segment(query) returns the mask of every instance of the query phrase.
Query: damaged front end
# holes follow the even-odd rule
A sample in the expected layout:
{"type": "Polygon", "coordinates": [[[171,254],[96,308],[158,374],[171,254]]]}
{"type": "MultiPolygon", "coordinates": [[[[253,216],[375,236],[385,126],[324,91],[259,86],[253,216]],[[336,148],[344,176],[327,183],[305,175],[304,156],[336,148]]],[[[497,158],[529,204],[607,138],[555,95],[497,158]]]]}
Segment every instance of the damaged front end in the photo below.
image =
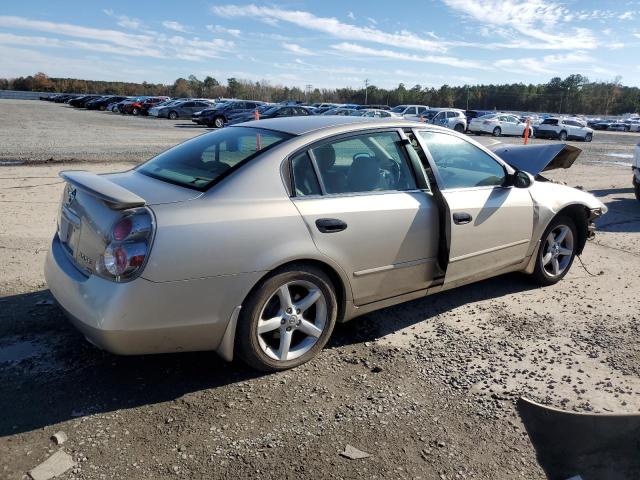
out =
{"type": "Polygon", "coordinates": [[[560,168],[566,169],[571,167],[577,158],[583,152],[580,148],[567,144],[556,143],[552,144],[530,145],[509,145],[498,142],[488,146],[489,149],[517,170],[521,170],[529,173],[536,178],[541,172],[560,168]]]}

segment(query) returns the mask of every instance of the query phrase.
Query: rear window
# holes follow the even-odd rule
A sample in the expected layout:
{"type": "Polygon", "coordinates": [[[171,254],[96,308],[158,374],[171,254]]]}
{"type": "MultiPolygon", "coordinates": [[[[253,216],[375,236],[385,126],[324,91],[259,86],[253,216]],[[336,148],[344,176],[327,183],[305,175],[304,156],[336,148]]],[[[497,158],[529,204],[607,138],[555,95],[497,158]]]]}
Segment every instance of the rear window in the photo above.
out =
{"type": "Polygon", "coordinates": [[[279,143],[291,138],[289,134],[256,128],[228,127],[223,129],[191,139],[164,152],[138,167],[138,172],[163,181],[198,190],[205,190],[222,178],[241,165],[279,143]]]}
{"type": "Polygon", "coordinates": [[[558,125],[558,120],[556,119],[546,119],[540,124],[545,125],[558,125]]]}

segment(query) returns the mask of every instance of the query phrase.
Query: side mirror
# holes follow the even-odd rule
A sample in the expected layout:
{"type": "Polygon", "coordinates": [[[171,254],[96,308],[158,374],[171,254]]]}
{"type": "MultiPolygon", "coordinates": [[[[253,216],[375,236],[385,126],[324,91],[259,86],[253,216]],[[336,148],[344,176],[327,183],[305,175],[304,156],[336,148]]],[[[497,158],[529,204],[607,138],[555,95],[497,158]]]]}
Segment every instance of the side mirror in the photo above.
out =
{"type": "Polygon", "coordinates": [[[533,176],[527,172],[519,170],[512,175],[511,182],[512,185],[517,188],[529,188],[533,184],[534,180],[533,176]]]}

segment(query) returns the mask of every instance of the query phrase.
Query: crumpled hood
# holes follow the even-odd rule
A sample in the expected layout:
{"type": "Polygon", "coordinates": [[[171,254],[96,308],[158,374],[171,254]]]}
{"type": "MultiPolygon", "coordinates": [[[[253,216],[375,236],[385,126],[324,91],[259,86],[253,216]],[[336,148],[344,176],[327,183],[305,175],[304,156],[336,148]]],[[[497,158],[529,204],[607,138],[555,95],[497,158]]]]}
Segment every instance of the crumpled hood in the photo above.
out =
{"type": "Polygon", "coordinates": [[[580,148],[567,144],[555,143],[551,144],[529,145],[509,145],[498,142],[487,147],[502,159],[513,167],[519,170],[525,171],[535,176],[544,171],[560,168],[570,168],[582,151],[580,148]]]}

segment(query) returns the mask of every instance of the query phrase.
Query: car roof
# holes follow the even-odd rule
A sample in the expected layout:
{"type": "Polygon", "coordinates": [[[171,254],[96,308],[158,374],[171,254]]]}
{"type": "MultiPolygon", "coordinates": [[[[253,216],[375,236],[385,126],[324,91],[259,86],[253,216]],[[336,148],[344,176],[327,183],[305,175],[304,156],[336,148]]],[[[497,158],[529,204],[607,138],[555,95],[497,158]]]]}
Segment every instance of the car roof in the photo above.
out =
{"type": "Polygon", "coordinates": [[[389,119],[377,119],[368,117],[354,116],[326,116],[318,115],[316,116],[302,116],[256,120],[235,125],[233,126],[262,128],[287,133],[293,135],[303,135],[315,131],[327,129],[333,129],[335,133],[348,132],[353,129],[349,128],[360,124],[364,127],[374,128],[379,127],[418,127],[426,125],[411,121],[393,117],[389,119]]]}

